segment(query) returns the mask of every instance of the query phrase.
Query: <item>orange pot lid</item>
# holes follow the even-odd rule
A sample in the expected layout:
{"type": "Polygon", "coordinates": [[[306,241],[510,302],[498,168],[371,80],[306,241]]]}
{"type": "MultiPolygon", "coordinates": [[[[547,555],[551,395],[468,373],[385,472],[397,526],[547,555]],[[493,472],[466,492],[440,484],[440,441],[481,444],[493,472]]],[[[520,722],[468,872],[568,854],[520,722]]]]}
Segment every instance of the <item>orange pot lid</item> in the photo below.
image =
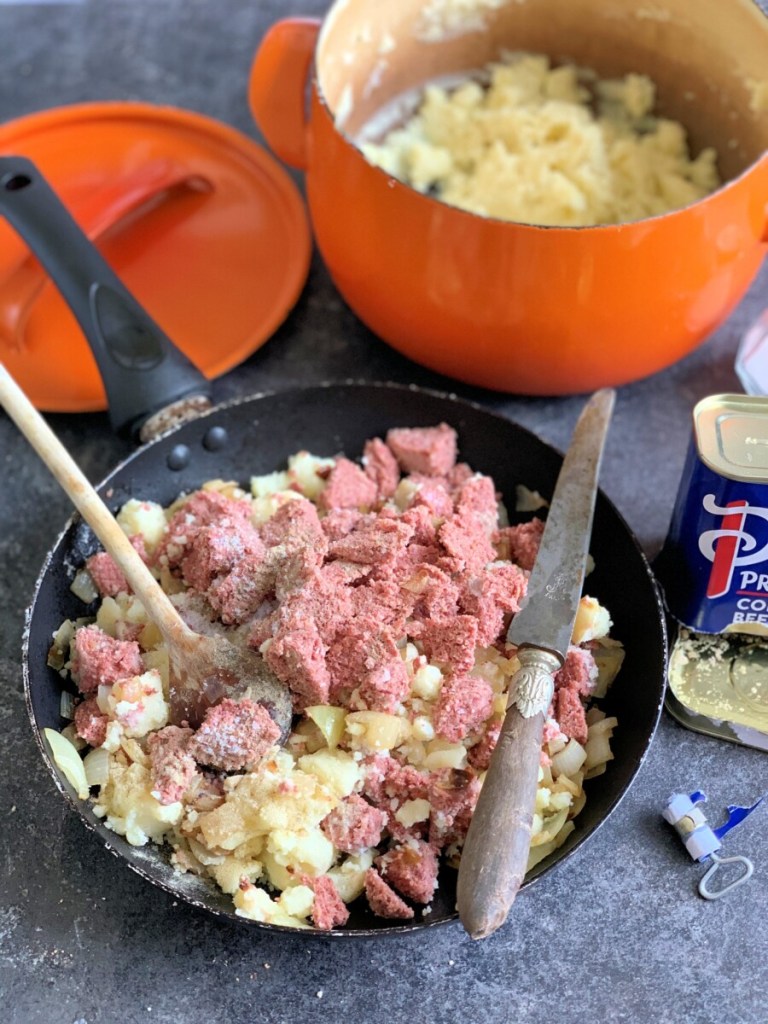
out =
{"type": "MultiPolygon", "coordinates": [[[[141,304],[209,379],[234,368],[268,339],[290,312],[306,281],[311,253],[311,237],[303,201],[293,181],[276,161],[252,140],[224,124],[196,113],[137,103],[110,102],[61,107],[0,125],[0,155],[23,155],[35,162],[80,225],[141,304]]],[[[58,412],[101,411],[108,406],[97,368],[79,326],[48,276],[10,225],[0,217],[0,359],[39,409],[58,412]]]]}

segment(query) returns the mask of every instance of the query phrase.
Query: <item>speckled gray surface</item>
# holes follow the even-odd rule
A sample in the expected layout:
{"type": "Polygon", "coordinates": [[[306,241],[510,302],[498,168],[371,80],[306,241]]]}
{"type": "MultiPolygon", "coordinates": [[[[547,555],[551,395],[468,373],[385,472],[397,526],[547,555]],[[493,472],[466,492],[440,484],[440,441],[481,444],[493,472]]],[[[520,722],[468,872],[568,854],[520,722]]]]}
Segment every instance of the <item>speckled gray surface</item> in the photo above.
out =
{"type": "MultiPolygon", "coordinates": [[[[768,788],[767,755],[689,733],[665,715],[648,757],[630,793],[608,823],[577,856],[522,895],[506,928],[482,944],[474,944],[454,925],[401,939],[337,943],[280,939],[211,918],[155,890],[106,853],[64,804],[41,764],[24,710],[19,654],[23,613],[45,553],[69,512],[67,503],[5,417],[0,417],[3,488],[0,503],[0,559],[5,585],[0,592],[0,847],[3,869],[0,908],[0,1006],[8,1024],[174,1024],[318,1021],[402,1022],[523,1021],[762,1024],[768,1019],[768,812],[761,810],[729,842],[733,851],[751,855],[758,866],[752,882],[728,899],[708,905],[694,891],[700,872],[659,818],[659,808],[671,791],[704,788],[713,820],[727,802],[750,802],[768,788]]],[[[133,98],[187,107],[220,118],[256,138],[245,101],[245,82],[253,50],[266,27],[285,13],[321,13],[324,1],[243,3],[239,0],[94,0],[80,4],[0,4],[0,120],[61,103],[107,98],[133,98]]],[[[732,369],[737,338],[768,299],[768,267],[764,269],[740,308],[704,347],[672,369],[620,391],[601,481],[650,554],[656,553],[666,530],[687,442],[690,408],[703,395],[739,388],[732,369]]],[[[510,398],[456,385],[404,360],[370,335],[344,306],[317,258],[306,289],[289,320],[263,349],[215,385],[218,399],[301,383],[354,376],[417,383],[459,392],[518,420],[562,448],[583,400],[510,398]]],[[[95,481],[130,449],[111,435],[104,415],[54,416],[50,422],[95,481]]]]}

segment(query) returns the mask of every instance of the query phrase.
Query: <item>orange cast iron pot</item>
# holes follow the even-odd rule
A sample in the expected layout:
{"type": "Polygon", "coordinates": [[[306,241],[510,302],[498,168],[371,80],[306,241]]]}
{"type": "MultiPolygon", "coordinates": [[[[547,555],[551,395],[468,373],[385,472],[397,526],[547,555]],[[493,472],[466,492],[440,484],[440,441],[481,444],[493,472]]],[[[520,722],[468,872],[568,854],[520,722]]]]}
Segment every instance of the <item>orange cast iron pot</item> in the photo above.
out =
{"type": "Polygon", "coordinates": [[[376,334],[413,360],[462,381],[498,390],[528,394],[568,394],[636,380],[674,363],[701,343],[734,309],[760,267],[768,242],[768,152],[714,194],[682,210],[628,224],[583,228],[540,227],[491,219],[458,210],[402,184],[371,164],[336,125],[317,78],[319,21],[289,18],[274,25],[262,42],[252,66],[249,99],[255,120],[278,157],[306,172],[306,192],[317,243],[334,282],[351,308],[376,334]],[[311,74],[311,101],[305,108],[306,83],[311,74]]]}

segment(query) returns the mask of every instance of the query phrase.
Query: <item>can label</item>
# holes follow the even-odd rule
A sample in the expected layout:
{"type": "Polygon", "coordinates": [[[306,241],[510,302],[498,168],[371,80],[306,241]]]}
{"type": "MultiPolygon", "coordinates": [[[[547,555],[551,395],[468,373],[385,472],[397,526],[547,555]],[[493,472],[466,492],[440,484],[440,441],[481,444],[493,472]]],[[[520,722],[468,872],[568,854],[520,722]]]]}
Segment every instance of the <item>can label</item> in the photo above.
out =
{"type": "MultiPolygon", "coordinates": [[[[768,634],[768,475],[765,471],[742,473],[751,479],[738,479],[723,473],[723,468],[707,449],[711,439],[698,428],[690,444],[668,536],[658,561],[657,574],[664,590],[668,610],[681,623],[698,632],[715,633],[734,631],[768,634]]],[[[756,413],[761,413],[768,448],[768,407],[764,399],[752,399],[760,406],[749,411],[749,430],[740,438],[738,450],[749,456],[749,445],[763,445],[762,431],[755,429],[756,413]]],[[[721,397],[722,414],[718,419],[712,399],[705,400],[708,422],[721,424],[727,420],[729,408],[726,395],[721,397]]],[[[731,425],[744,420],[745,396],[738,396],[738,417],[732,417],[731,425]]],[[[715,450],[715,455],[724,450],[722,446],[715,450]]]]}

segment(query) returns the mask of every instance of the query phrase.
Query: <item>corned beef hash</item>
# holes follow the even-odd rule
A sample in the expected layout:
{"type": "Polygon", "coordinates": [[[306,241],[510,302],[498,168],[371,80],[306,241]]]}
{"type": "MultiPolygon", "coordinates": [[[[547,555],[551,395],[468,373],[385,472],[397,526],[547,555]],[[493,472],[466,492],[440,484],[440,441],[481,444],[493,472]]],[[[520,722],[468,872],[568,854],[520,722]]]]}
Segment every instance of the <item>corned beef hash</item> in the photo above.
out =
{"type": "MultiPolygon", "coordinates": [[[[363,897],[377,916],[404,920],[429,913],[441,858],[455,866],[504,716],[508,685],[518,665],[514,648],[505,642],[506,629],[522,600],[544,525],[539,517],[511,527],[492,479],[457,461],[457,436],[451,427],[398,428],[367,442],[360,463],[298,452],[282,471],[252,478],[248,494],[235,483],[213,480],[167,507],[132,498],[116,517],[192,629],[220,633],[258,650],[293,695],[296,718],[285,748],[277,747],[278,730],[261,705],[226,698],[209,710],[198,729],[169,723],[168,660],[160,636],[108,553],[96,553],[76,576],[72,589],[88,603],[100,598],[95,617],[65,621],[55,635],[48,662],[75,685],[62,698],[62,715],[72,720],[61,732],[45,731],[58,766],[106,824],[134,845],[167,844],[175,869],[209,877],[229,895],[241,917],[297,928],[332,929],[346,924],[349,902],[363,897]]],[[[615,720],[587,704],[604,693],[620,667],[624,649],[609,635],[610,615],[594,598],[584,597],[545,726],[529,868],[557,848],[574,828],[572,820],[585,804],[584,779],[606,770],[615,720]]],[[[530,510],[538,497],[520,489],[530,510]]]]}

